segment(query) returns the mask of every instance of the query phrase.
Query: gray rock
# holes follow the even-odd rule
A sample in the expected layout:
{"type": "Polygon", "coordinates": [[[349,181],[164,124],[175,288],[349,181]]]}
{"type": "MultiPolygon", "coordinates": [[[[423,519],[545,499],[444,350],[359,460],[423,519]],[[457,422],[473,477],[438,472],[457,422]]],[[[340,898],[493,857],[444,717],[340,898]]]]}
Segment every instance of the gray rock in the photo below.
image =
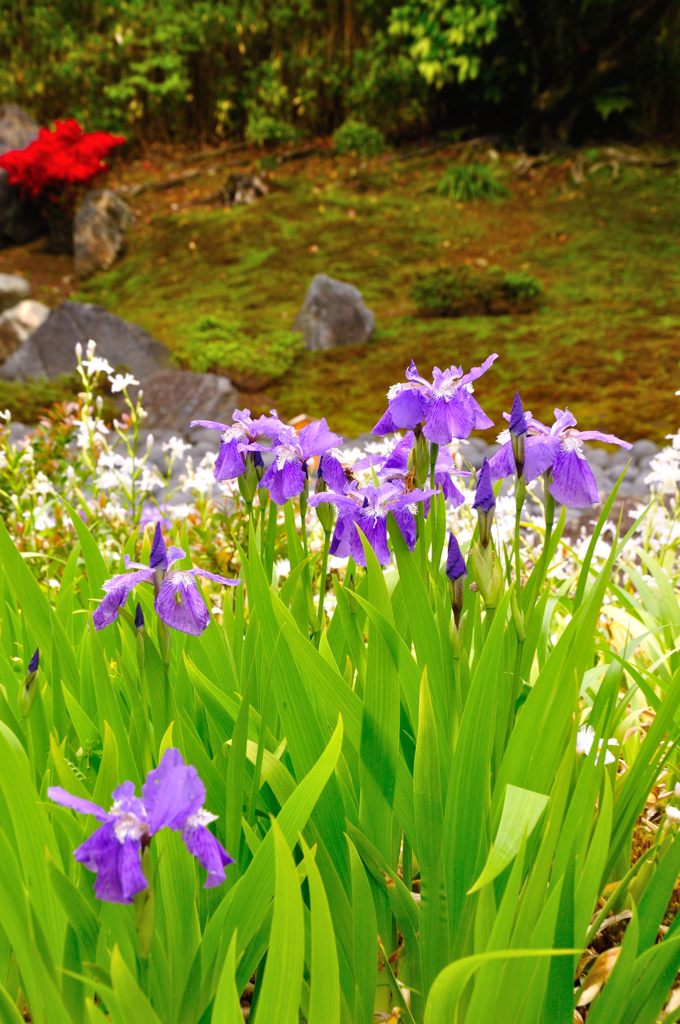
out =
{"type": "Polygon", "coordinates": [[[197,418],[229,422],[233,412],[238,406],[238,393],[228,378],[214,374],[175,369],[163,369],[144,380],[143,404],[147,414],[144,424],[146,430],[151,430],[155,436],[162,430],[184,435],[190,439],[205,438],[205,430],[189,427],[190,421],[197,418]]]}
{"type": "Polygon", "coordinates": [[[634,462],[646,468],[651,459],[658,453],[660,447],[651,441],[645,439],[634,442],[633,447],[629,454],[632,458],[634,462]]]}
{"type": "Polygon", "coordinates": [[[75,365],[74,346],[79,342],[85,347],[89,338],[97,342],[97,355],[106,358],[113,367],[124,367],[143,382],[160,369],[170,365],[170,354],[161,344],[138,326],[125,321],[97,306],[68,301],[52,310],[44,322],[0,368],[0,377],[11,380],[41,377],[50,377],[73,372],[75,365]]]}
{"type": "Polygon", "coordinates": [[[5,360],[36,330],[40,327],[49,314],[49,307],[39,302],[27,299],[0,314],[0,361],[5,360]]]}
{"type": "Polygon", "coordinates": [[[31,289],[29,284],[25,278],[14,275],[0,273],[0,312],[8,309],[16,305],[29,297],[31,289]]]}
{"type": "Polygon", "coordinates": [[[328,350],[340,345],[352,345],[366,342],[372,334],[375,323],[374,315],[366,306],[359,290],[350,284],[333,279],[323,274],[317,274],[310,285],[302,308],[295,321],[294,329],[303,332],[305,346],[311,350],[328,350]]]}
{"type": "Polygon", "coordinates": [[[250,204],[268,193],[268,189],[265,183],[257,175],[247,174],[234,174],[230,175],[221,193],[224,202],[229,206],[250,204]]]}
{"type": "Polygon", "coordinates": [[[124,248],[125,234],[133,221],[133,214],[127,203],[109,188],[89,192],[75,214],[73,241],[75,269],[78,276],[85,277],[98,270],[106,270],[111,267],[124,248]]]}
{"type": "MultiPolygon", "coordinates": [[[[17,189],[7,183],[7,176],[5,170],[0,170],[0,247],[4,244],[23,244],[38,237],[46,232],[46,225],[35,205],[21,197],[17,189]]],[[[17,105],[9,103],[0,105],[0,155],[15,149],[23,149],[38,137],[39,125],[17,105]]]]}

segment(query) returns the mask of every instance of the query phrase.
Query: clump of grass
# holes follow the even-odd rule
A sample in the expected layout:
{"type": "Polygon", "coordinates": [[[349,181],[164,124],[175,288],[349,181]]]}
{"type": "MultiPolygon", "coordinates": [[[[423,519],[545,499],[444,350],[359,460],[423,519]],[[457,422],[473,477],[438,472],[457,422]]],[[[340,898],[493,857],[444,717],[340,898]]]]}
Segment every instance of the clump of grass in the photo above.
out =
{"type": "Polygon", "coordinates": [[[335,152],[340,155],[356,155],[362,157],[376,156],[382,153],[385,147],[385,139],[383,133],[377,128],[369,125],[357,118],[348,118],[336,131],[333,136],[333,147],[335,152]]]}
{"type": "Polygon", "coordinates": [[[467,202],[477,200],[491,200],[505,197],[509,194],[508,190],[498,179],[494,170],[486,165],[473,163],[449,167],[444,173],[435,188],[436,194],[458,202],[467,202]]]}
{"type": "Polygon", "coordinates": [[[302,351],[303,346],[299,333],[278,330],[256,339],[246,334],[240,322],[211,315],[203,315],[191,328],[185,341],[175,353],[176,360],[183,366],[196,372],[217,372],[229,377],[241,391],[256,391],[280,377],[290,369],[302,351]]]}
{"type": "Polygon", "coordinates": [[[538,281],[530,275],[522,272],[506,273],[499,268],[477,269],[462,267],[458,269],[442,268],[420,276],[413,285],[411,294],[421,314],[431,316],[455,317],[466,315],[497,315],[528,312],[536,308],[542,295],[542,289],[538,281]]]}

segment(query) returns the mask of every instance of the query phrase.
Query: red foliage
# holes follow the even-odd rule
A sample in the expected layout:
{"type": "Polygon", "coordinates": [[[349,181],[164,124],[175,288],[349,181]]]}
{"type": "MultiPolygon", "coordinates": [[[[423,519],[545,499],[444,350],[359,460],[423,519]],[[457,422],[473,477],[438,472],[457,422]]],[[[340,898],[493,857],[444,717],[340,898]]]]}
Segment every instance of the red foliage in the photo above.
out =
{"type": "Polygon", "coordinates": [[[37,139],[23,149],[10,151],[0,157],[0,167],[7,172],[9,183],[18,186],[21,191],[35,199],[45,197],[51,200],[57,200],[69,186],[82,186],[109,168],[104,159],[113,148],[124,143],[125,138],[105,132],[84,133],[77,120],[56,121],[54,130],[41,128],[37,139]]]}

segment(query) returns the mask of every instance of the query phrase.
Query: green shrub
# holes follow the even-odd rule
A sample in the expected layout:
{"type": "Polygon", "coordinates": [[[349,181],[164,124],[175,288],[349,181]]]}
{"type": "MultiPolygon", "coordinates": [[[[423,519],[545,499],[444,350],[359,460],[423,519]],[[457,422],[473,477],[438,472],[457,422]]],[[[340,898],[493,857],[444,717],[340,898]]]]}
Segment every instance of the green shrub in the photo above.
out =
{"type": "Polygon", "coordinates": [[[247,143],[259,146],[276,146],[296,141],[299,136],[298,130],[286,121],[255,109],[250,112],[246,125],[245,136],[247,143]]]}
{"type": "Polygon", "coordinates": [[[207,315],[200,318],[191,329],[185,343],[175,354],[175,358],[184,366],[196,372],[217,372],[229,377],[239,389],[246,391],[256,390],[287,373],[303,350],[300,334],[290,331],[275,331],[256,339],[246,334],[239,322],[215,316],[207,315]]]}
{"type": "Polygon", "coordinates": [[[538,281],[530,275],[523,273],[505,273],[497,267],[484,270],[464,267],[458,269],[442,268],[420,276],[413,285],[411,294],[421,314],[433,316],[493,315],[528,312],[536,308],[543,292],[538,281]]]}
{"type": "Polygon", "coordinates": [[[9,409],[13,420],[30,424],[34,424],[51,405],[73,399],[80,389],[80,382],[75,374],[61,375],[52,379],[39,378],[22,381],[10,381],[0,380],[0,410],[9,409]]]}
{"type": "Polygon", "coordinates": [[[356,118],[348,118],[335,132],[333,136],[333,148],[336,153],[342,155],[352,154],[362,157],[369,157],[378,155],[383,152],[385,145],[385,139],[383,133],[378,129],[356,118]]]}
{"type": "Polygon", "coordinates": [[[495,171],[487,165],[481,164],[466,164],[449,167],[444,173],[435,189],[436,193],[446,198],[461,202],[501,198],[508,195],[508,190],[497,178],[495,171]]]}

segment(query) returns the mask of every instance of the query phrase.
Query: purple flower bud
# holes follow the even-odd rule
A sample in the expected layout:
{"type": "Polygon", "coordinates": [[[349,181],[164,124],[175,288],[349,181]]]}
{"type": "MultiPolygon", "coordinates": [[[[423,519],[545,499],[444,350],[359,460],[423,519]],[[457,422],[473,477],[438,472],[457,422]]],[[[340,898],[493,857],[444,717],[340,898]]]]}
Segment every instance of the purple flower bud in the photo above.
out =
{"type": "Polygon", "coordinates": [[[480,547],[486,549],[489,544],[491,537],[490,533],[495,511],[495,498],[491,482],[491,469],[488,461],[485,457],[479,476],[473,506],[478,513],[480,547]]]}
{"type": "Polygon", "coordinates": [[[27,673],[34,673],[38,671],[39,665],[40,660],[39,651],[37,647],[29,662],[27,668],[27,673]]]}
{"type": "Polygon", "coordinates": [[[464,579],[469,574],[457,540],[451,532],[449,538],[446,574],[450,582],[451,602],[456,630],[459,629],[464,599],[464,579]]]}
{"type": "Polygon", "coordinates": [[[149,562],[150,569],[156,569],[167,570],[168,564],[167,552],[160,522],[156,524],[149,562]]]}
{"type": "Polygon", "coordinates": [[[491,473],[488,459],[484,458],[483,464],[479,475],[473,503],[473,508],[489,513],[494,508],[496,503],[491,481],[491,473]]]}
{"type": "Polygon", "coordinates": [[[143,612],[139,603],[136,604],[134,623],[136,629],[140,630],[144,628],[145,622],[143,612]]]}
{"type": "Polygon", "coordinates": [[[450,533],[449,538],[446,572],[448,579],[453,582],[468,575],[468,571],[458,542],[453,533],[450,533]]]}
{"type": "Polygon", "coordinates": [[[516,393],[512,406],[509,423],[509,429],[511,434],[518,436],[525,434],[527,432],[529,424],[523,409],[523,405],[519,393],[516,393]]]}

